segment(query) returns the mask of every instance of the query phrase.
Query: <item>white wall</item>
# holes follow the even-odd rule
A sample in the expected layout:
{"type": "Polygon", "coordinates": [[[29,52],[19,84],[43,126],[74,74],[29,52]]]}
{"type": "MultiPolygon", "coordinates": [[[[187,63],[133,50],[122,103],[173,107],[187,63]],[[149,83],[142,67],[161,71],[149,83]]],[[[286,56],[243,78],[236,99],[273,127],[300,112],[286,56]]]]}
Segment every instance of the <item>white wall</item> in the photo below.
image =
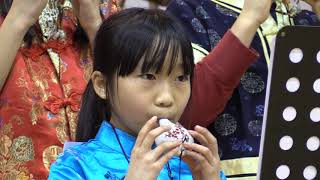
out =
{"type": "Polygon", "coordinates": [[[157,6],[157,5],[146,0],[125,0],[124,7],[125,8],[136,7],[149,8],[153,8],[157,7],[161,9],[165,9],[165,6],[157,6]]]}

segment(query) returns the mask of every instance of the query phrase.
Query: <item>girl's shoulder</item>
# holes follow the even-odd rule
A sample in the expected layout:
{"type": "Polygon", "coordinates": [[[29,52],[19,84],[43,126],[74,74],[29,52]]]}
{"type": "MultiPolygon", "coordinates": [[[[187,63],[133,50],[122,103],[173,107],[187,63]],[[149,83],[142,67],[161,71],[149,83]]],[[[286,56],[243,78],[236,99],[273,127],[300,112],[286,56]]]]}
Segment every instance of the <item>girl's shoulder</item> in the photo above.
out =
{"type": "Polygon", "coordinates": [[[54,179],[57,177],[63,177],[67,176],[67,179],[75,179],[74,177],[80,177],[77,179],[86,178],[91,179],[91,178],[95,179],[104,178],[107,172],[111,172],[115,169],[118,170],[116,174],[111,174],[120,177],[124,176],[126,171],[127,166],[122,154],[110,148],[105,146],[98,141],[92,139],[91,141],[78,145],[65,149],[63,153],[59,155],[55,163],[51,166],[49,179],[54,179]],[[70,177],[72,173],[73,178],[70,177]]]}
{"type": "Polygon", "coordinates": [[[59,165],[59,164],[70,167],[79,167],[83,165],[83,164],[94,163],[100,163],[95,161],[98,161],[96,160],[108,161],[122,155],[122,154],[104,145],[98,141],[94,139],[89,141],[64,149],[63,153],[60,154],[57,159],[55,163],[55,164],[59,165]]]}
{"type": "Polygon", "coordinates": [[[60,177],[64,177],[67,179],[74,179],[70,176],[82,177],[78,179],[80,179],[83,177],[85,177],[85,173],[83,169],[82,164],[85,163],[83,157],[86,157],[82,154],[86,152],[85,148],[86,146],[85,144],[81,144],[76,146],[65,149],[58,157],[55,162],[51,165],[50,169],[49,180],[57,179],[60,177]],[[79,148],[84,149],[83,153],[82,153],[79,148]]]}
{"type": "Polygon", "coordinates": [[[90,142],[87,142],[83,143],[69,147],[66,148],[66,145],[64,151],[60,154],[59,155],[54,165],[59,166],[65,166],[75,168],[79,167],[80,164],[87,161],[88,158],[94,154],[94,149],[90,142]]]}

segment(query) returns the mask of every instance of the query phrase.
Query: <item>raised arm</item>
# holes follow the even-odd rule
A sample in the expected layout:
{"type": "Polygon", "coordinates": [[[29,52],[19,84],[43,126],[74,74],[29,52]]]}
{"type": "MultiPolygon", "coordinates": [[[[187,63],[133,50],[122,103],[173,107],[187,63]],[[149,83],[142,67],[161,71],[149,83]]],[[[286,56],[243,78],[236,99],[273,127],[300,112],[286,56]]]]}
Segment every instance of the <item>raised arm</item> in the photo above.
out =
{"type": "Polygon", "coordinates": [[[89,39],[91,45],[93,45],[93,40],[94,42],[95,35],[99,27],[102,22],[102,18],[100,14],[100,8],[99,10],[100,0],[89,0],[91,1],[85,0],[73,0],[72,3],[73,3],[73,7],[74,13],[79,20],[80,23],[87,35],[89,39]]]}
{"type": "Polygon", "coordinates": [[[11,8],[0,28],[0,88],[1,90],[6,80],[9,73],[17,52],[23,40],[24,36],[28,30],[37,20],[40,14],[44,8],[47,2],[46,0],[14,0],[12,4],[11,8]]]}
{"type": "Polygon", "coordinates": [[[246,0],[243,10],[237,20],[229,31],[224,36],[218,45],[200,62],[196,66],[193,82],[191,99],[182,116],[181,121],[184,125],[190,128],[196,125],[200,125],[205,127],[211,124],[218,114],[222,112],[227,102],[231,96],[234,90],[239,83],[240,79],[244,73],[258,56],[253,50],[248,49],[260,24],[268,17],[271,4],[271,0],[263,0],[258,3],[254,0],[246,0]]]}
{"type": "Polygon", "coordinates": [[[252,41],[255,35],[257,30],[262,23],[267,19],[270,13],[270,9],[272,1],[273,0],[262,0],[258,2],[255,0],[245,0],[245,2],[244,6],[240,15],[232,26],[231,31],[246,47],[250,47],[252,41]]]}
{"type": "Polygon", "coordinates": [[[305,2],[306,2],[311,6],[313,11],[319,18],[320,20],[320,0],[305,0],[305,2]]]}

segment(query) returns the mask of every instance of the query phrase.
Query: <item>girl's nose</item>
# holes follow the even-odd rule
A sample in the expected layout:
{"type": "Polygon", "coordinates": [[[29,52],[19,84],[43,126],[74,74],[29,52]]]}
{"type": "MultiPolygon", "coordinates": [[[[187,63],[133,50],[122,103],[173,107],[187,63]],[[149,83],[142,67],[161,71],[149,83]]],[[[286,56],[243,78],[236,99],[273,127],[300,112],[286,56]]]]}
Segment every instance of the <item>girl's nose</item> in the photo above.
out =
{"type": "Polygon", "coordinates": [[[169,85],[164,85],[166,86],[159,86],[160,89],[159,89],[156,97],[155,104],[160,107],[169,107],[173,105],[174,99],[172,89],[169,85]]]}

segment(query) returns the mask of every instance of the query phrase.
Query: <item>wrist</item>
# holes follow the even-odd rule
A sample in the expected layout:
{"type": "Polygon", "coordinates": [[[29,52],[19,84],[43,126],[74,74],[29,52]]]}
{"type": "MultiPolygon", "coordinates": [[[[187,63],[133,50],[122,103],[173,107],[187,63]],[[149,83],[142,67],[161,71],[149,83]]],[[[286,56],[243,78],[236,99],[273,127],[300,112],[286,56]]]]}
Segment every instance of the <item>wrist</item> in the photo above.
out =
{"type": "Polygon", "coordinates": [[[32,17],[27,16],[24,14],[18,13],[14,10],[11,11],[10,10],[7,16],[6,15],[5,21],[12,22],[10,23],[17,31],[21,31],[24,32],[28,30],[28,29],[38,20],[32,17]]]}
{"type": "Polygon", "coordinates": [[[94,44],[93,43],[96,33],[98,30],[102,22],[102,21],[101,17],[100,19],[97,19],[97,20],[90,23],[86,23],[82,25],[82,26],[84,30],[88,36],[90,43],[90,44],[94,44]]]}
{"type": "Polygon", "coordinates": [[[99,27],[102,22],[102,20],[100,16],[95,18],[90,18],[84,19],[82,20],[81,18],[79,19],[81,24],[85,31],[91,31],[96,29],[99,28],[99,27]],[[88,19],[92,19],[90,21],[86,20],[88,19]]]}
{"type": "Polygon", "coordinates": [[[15,32],[15,34],[20,34],[24,35],[28,30],[34,23],[30,21],[31,20],[21,16],[15,16],[15,14],[11,13],[9,13],[6,17],[3,23],[4,24],[6,24],[11,30],[15,32]],[[6,23],[7,22],[9,23],[6,23]]]}
{"type": "Polygon", "coordinates": [[[238,20],[239,20],[241,24],[243,24],[244,27],[249,29],[253,28],[251,29],[257,29],[260,25],[261,24],[265,21],[264,20],[260,20],[260,19],[256,17],[256,14],[245,13],[241,13],[237,19],[238,20]]]}
{"type": "Polygon", "coordinates": [[[249,48],[252,41],[254,37],[256,32],[260,25],[260,22],[249,18],[251,16],[249,16],[245,14],[240,14],[233,26],[231,28],[231,32],[240,40],[242,44],[248,48],[249,48]]]}

